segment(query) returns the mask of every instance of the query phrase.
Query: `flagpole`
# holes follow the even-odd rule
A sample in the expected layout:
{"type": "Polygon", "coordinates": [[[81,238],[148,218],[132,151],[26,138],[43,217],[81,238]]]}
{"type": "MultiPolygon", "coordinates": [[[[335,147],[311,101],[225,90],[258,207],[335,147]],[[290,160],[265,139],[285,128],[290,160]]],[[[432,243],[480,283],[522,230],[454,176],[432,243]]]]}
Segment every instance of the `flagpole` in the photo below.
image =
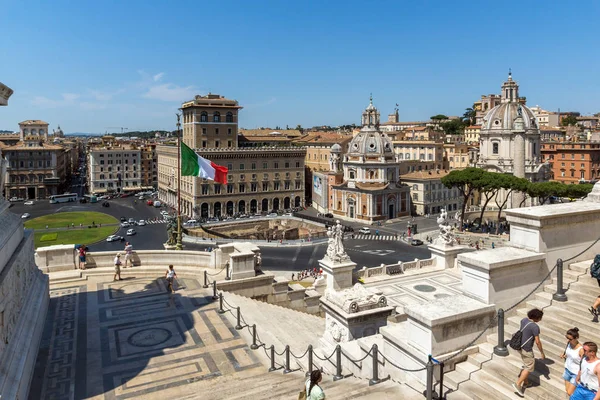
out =
{"type": "Polygon", "coordinates": [[[183,250],[182,239],[181,212],[181,148],[181,125],[180,120],[181,114],[177,112],[177,155],[178,173],[177,196],[177,231],[176,250],[183,250]]]}

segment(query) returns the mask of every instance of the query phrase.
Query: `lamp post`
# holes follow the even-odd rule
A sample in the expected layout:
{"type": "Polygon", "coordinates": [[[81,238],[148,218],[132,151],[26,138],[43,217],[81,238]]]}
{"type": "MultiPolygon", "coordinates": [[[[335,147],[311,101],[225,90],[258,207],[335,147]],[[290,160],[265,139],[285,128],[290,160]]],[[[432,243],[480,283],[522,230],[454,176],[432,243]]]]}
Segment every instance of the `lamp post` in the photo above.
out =
{"type": "Polygon", "coordinates": [[[183,250],[182,239],[181,212],[181,158],[181,125],[180,120],[181,114],[177,113],[177,152],[178,177],[177,186],[177,229],[176,250],[183,250]]]}

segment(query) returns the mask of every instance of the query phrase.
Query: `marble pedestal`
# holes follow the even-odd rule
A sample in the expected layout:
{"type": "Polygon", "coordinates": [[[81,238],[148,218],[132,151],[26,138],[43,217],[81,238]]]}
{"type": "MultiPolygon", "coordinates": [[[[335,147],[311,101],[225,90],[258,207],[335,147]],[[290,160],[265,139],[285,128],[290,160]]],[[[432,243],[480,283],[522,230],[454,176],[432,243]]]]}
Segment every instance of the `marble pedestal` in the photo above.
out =
{"type": "Polygon", "coordinates": [[[432,258],[434,258],[437,266],[444,266],[445,269],[454,268],[456,265],[456,261],[458,254],[470,252],[474,251],[477,249],[464,245],[433,244],[428,246],[432,254],[432,258]]]}
{"type": "Polygon", "coordinates": [[[328,259],[325,258],[319,261],[319,265],[327,276],[327,290],[343,290],[352,287],[352,273],[357,264],[349,260],[339,263],[335,263],[328,259]]]}

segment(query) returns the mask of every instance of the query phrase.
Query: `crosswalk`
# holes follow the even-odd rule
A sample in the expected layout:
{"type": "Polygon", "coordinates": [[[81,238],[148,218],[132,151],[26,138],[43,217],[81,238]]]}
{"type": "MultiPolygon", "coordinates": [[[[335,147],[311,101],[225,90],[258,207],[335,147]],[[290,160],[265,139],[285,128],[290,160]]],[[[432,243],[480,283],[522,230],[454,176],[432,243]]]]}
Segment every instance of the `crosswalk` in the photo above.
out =
{"type": "MultiPolygon", "coordinates": [[[[355,240],[370,240],[391,241],[396,241],[400,238],[395,235],[379,235],[369,234],[371,235],[363,234],[355,234],[354,237],[355,240]]],[[[352,235],[347,235],[346,238],[348,239],[352,239],[352,235]]]]}
{"type": "Polygon", "coordinates": [[[151,220],[145,222],[148,224],[160,224],[169,222],[165,219],[160,219],[156,220],[151,220]]]}

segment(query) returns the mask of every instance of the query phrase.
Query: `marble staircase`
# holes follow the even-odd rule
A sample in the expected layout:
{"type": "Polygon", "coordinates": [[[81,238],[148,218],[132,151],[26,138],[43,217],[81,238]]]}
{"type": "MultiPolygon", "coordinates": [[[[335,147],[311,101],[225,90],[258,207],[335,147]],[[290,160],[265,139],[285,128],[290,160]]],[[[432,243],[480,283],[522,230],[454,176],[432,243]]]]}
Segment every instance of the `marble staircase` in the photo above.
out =
{"type": "MultiPolygon", "coordinates": [[[[529,377],[532,386],[525,390],[525,399],[551,399],[562,400],[567,398],[562,377],[564,370],[564,361],[560,358],[566,343],[565,334],[568,329],[578,327],[580,331],[580,342],[593,341],[600,344],[600,330],[597,322],[592,322],[592,317],[588,309],[600,292],[597,282],[589,276],[589,267],[593,260],[571,263],[565,270],[564,279],[568,302],[557,302],[552,300],[552,295],[556,290],[555,282],[546,285],[533,295],[505,320],[505,341],[509,340],[513,333],[518,330],[520,321],[532,307],[544,310],[544,316],[540,324],[542,343],[547,359],[543,361],[536,359],[536,369],[529,377]]],[[[487,335],[487,342],[479,345],[479,352],[468,356],[467,360],[456,365],[455,370],[444,374],[444,384],[448,399],[518,399],[511,386],[516,380],[522,365],[519,353],[509,348],[510,356],[502,357],[493,354],[493,349],[497,342],[497,333],[487,335]]],[[[534,352],[538,358],[537,347],[534,345],[534,352]]]]}

